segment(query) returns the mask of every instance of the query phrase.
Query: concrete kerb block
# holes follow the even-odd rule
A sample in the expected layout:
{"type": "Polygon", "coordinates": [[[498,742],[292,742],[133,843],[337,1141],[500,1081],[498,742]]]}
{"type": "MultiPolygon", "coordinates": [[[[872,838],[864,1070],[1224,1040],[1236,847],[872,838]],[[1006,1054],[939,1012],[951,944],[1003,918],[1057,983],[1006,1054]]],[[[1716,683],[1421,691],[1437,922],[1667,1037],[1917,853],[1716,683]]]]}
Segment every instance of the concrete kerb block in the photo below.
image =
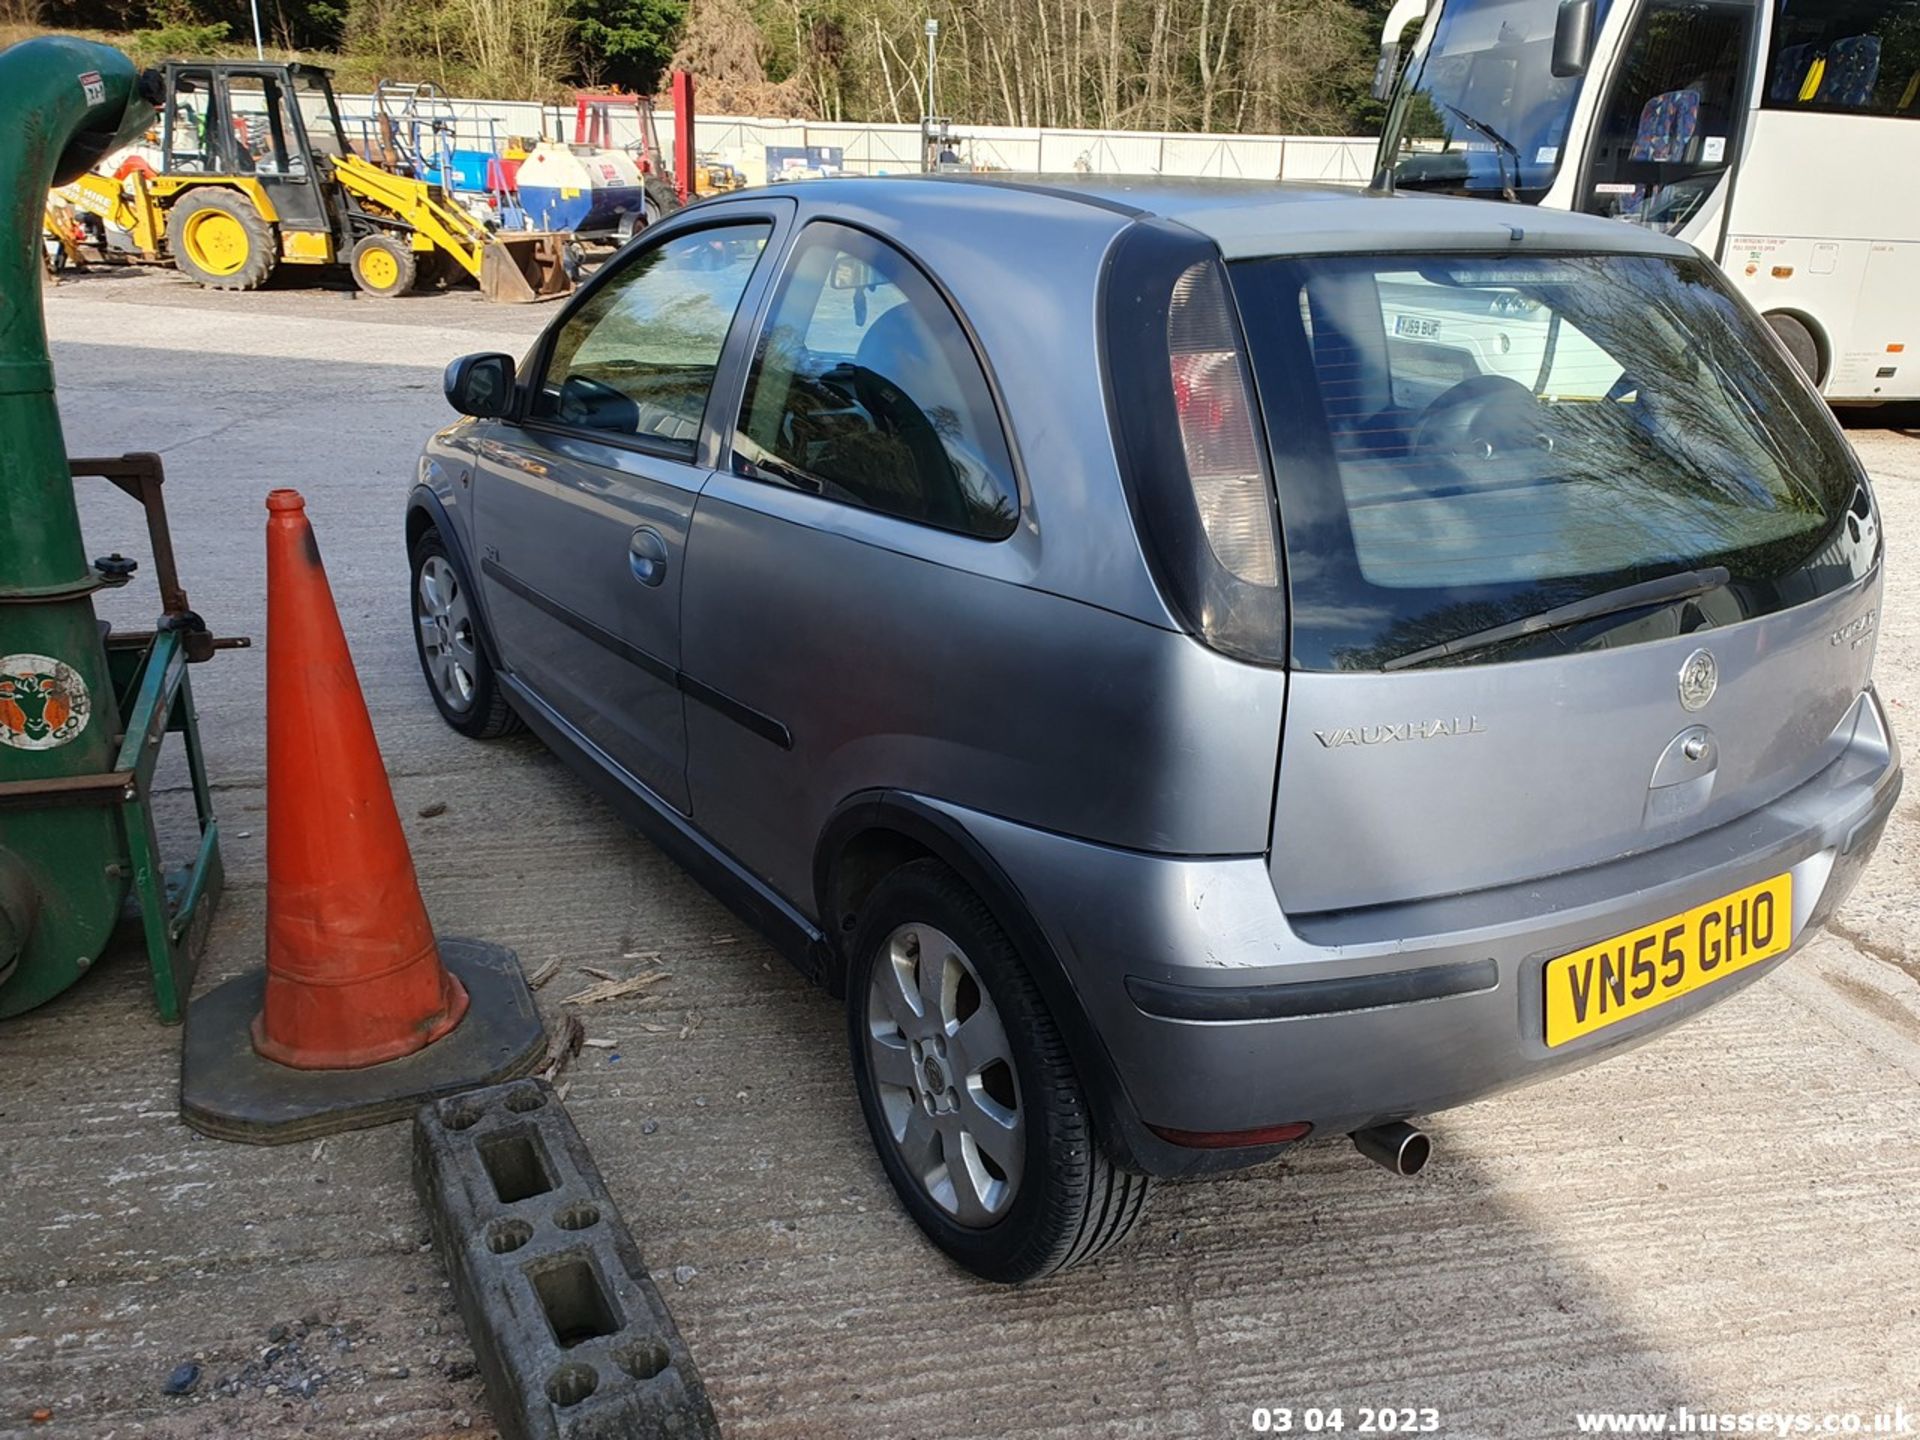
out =
{"type": "Polygon", "coordinates": [[[700,1377],[622,1217],[564,1106],[544,1081],[528,1080],[461,1093],[420,1108],[414,1121],[414,1185],[430,1217],[437,1248],[446,1267],[503,1440],[717,1440],[719,1430],[700,1377]]]}

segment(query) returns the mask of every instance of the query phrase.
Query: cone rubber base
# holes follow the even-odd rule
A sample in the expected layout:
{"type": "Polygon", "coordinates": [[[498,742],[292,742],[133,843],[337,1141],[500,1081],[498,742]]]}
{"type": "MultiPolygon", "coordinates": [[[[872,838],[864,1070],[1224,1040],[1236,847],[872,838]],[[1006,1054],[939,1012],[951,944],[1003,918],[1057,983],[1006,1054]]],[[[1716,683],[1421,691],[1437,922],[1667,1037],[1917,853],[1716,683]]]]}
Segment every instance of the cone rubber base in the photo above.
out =
{"type": "Polygon", "coordinates": [[[299,1070],[261,1058],[252,1047],[251,1024],[261,1007],[266,973],[257,970],[226,982],[191,1003],[187,1016],[181,1070],[181,1115],[187,1126],[214,1138],[250,1144],[283,1144],[409,1118],[424,1100],[532,1075],[546,1058],[544,1028],[514,951],[479,940],[445,937],[438,940],[441,960],[466,988],[471,1002],[466,1016],[450,1034],[409,1056],[355,1070],[299,1070]]]}

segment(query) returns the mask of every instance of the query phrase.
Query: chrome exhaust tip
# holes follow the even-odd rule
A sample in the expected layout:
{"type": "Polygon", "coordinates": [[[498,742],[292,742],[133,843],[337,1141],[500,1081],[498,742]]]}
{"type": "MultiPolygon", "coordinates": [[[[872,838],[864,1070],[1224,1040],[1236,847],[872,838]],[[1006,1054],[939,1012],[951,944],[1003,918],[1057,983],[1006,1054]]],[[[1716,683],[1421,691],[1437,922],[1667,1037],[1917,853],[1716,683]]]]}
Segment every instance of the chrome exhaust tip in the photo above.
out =
{"type": "Polygon", "coordinates": [[[1421,1173],[1430,1157],[1432,1146],[1429,1137],[1414,1125],[1398,1121],[1377,1125],[1353,1132],[1350,1137],[1358,1151],[1367,1158],[1398,1175],[1409,1177],[1421,1173]]]}

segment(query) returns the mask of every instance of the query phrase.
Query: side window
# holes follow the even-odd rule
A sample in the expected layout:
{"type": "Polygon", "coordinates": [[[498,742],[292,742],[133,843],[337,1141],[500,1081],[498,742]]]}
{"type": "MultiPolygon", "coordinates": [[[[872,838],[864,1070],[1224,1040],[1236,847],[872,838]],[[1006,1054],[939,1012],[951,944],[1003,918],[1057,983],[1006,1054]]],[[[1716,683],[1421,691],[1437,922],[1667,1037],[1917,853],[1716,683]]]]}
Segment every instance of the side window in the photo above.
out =
{"type": "Polygon", "coordinates": [[[1772,109],[1809,110],[1920,118],[1920,0],[1784,0],[1777,12],[1761,103],[1772,109]]]}
{"type": "Polygon", "coordinates": [[[297,135],[290,113],[291,101],[279,78],[266,76],[230,75],[228,81],[237,166],[241,172],[265,176],[304,175],[304,158],[298,154],[297,135]]]}
{"type": "Polygon", "coordinates": [[[631,260],[563,323],[532,405],[533,416],[566,426],[644,439],[679,457],[691,460],[719,356],[740,300],[772,229],[766,223],[741,223],[680,234],[631,260]]]}
{"type": "Polygon", "coordinates": [[[744,473],[924,524],[983,538],[1005,538],[1015,527],[1019,507],[1010,456],[983,372],[954,314],[924,275],[898,251],[865,233],[833,224],[814,224],[800,236],[754,360],[735,440],[736,465],[744,473]]]}
{"type": "Polygon", "coordinates": [[[163,165],[167,173],[213,173],[222,168],[217,151],[217,134],[211,121],[211,71],[184,71],[179,74],[169,112],[163,165]]]}

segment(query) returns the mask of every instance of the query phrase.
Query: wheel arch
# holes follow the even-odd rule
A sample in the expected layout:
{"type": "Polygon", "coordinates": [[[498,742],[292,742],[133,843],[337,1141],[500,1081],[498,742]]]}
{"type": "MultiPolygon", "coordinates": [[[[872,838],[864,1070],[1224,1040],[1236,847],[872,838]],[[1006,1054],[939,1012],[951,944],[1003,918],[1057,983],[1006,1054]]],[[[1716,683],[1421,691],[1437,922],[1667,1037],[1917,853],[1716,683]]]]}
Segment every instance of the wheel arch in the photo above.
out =
{"type": "Polygon", "coordinates": [[[896,790],[874,789],[844,799],[823,828],[814,856],[815,903],[829,958],[819,981],[836,998],[845,996],[852,926],[847,923],[878,884],[900,866],[925,857],[941,861],[972,889],[1015,943],[1068,1047],[1103,1136],[1117,1159],[1128,1169],[1164,1174],[1187,1169],[1191,1152],[1178,1152],[1146,1130],[1127,1096],[1117,1070],[1053,946],[1010,876],[954,815],[919,796],[896,790]]]}
{"type": "Polygon", "coordinates": [[[438,533],[462,585],[470,596],[478,619],[478,635],[488,663],[496,672],[504,671],[487,610],[485,593],[476,583],[464,536],[453,522],[439,496],[426,484],[417,484],[409,496],[405,518],[405,542],[409,557],[421,537],[430,529],[438,533]]]}

